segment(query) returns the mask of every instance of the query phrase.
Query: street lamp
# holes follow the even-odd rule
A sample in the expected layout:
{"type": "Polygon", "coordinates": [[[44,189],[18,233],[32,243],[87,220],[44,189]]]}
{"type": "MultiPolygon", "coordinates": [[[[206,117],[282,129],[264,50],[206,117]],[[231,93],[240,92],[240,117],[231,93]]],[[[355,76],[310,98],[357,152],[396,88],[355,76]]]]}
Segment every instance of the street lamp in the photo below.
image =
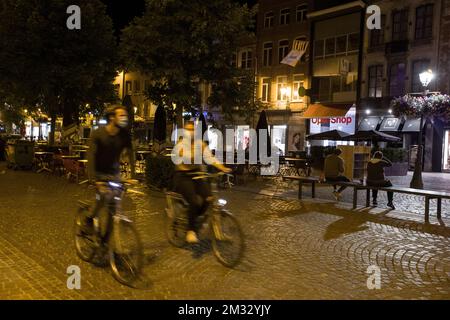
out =
{"type": "MultiPolygon", "coordinates": [[[[413,176],[410,185],[411,188],[423,189],[422,169],[423,155],[423,127],[424,117],[422,114],[420,117],[419,135],[418,140],[418,145],[417,156],[413,176]]],[[[424,88],[424,95],[425,97],[429,94],[428,86],[432,80],[433,80],[434,76],[431,69],[429,69],[419,74],[420,81],[424,88]]]]}
{"type": "Polygon", "coordinates": [[[431,69],[429,69],[419,74],[419,77],[420,81],[425,89],[425,94],[429,93],[427,88],[431,81],[433,80],[434,76],[431,69]]]}

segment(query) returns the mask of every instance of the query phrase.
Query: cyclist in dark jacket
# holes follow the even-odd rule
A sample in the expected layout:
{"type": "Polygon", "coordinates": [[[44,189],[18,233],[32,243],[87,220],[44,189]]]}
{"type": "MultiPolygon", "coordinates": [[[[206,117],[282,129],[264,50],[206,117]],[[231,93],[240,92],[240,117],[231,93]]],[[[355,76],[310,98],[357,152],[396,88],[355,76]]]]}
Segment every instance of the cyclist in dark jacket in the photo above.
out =
{"type": "MultiPolygon", "coordinates": [[[[369,162],[367,166],[367,176],[366,183],[368,186],[381,187],[389,187],[393,185],[389,180],[385,179],[384,168],[392,166],[391,161],[384,157],[382,151],[377,151],[369,162]]],[[[388,204],[387,204],[390,208],[395,209],[393,202],[393,192],[389,191],[387,193],[388,200],[388,204]]],[[[377,200],[378,190],[372,189],[373,206],[377,206],[377,200]]]]}

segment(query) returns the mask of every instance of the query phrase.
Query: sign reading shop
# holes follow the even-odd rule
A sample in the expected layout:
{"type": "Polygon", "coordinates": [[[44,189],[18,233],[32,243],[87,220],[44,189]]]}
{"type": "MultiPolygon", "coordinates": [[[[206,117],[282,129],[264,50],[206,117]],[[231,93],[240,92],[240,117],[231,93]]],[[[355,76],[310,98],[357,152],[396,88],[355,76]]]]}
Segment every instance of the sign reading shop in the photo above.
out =
{"type": "Polygon", "coordinates": [[[352,107],[345,116],[341,117],[321,118],[314,118],[310,119],[310,134],[314,134],[334,130],[339,130],[345,132],[349,134],[354,134],[355,130],[356,108],[352,107]]]}

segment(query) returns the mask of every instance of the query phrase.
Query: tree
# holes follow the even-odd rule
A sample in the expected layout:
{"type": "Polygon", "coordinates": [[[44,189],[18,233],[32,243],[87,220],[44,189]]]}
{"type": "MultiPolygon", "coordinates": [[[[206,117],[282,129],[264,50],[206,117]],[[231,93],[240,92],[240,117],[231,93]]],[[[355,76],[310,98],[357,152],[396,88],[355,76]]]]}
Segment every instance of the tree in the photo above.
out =
{"type": "Polygon", "coordinates": [[[150,100],[157,105],[171,108],[176,105],[176,114],[180,125],[183,110],[200,105],[198,93],[198,85],[203,82],[227,81],[235,76],[235,68],[231,66],[232,57],[239,44],[239,39],[251,36],[255,10],[251,10],[245,5],[241,5],[229,0],[147,0],[145,14],[133,21],[132,25],[124,29],[121,40],[121,57],[129,69],[138,70],[150,77],[150,84],[147,95],[150,100]]]}
{"type": "Polygon", "coordinates": [[[32,107],[39,103],[52,120],[50,143],[54,141],[56,115],[63,115],[65,125],[78,121],[79,107],[88,103],[94,106],[100,103],[111,101],[114,96],[113,80],[116,74],[117,58],[111,19],[106,14],[106,7],[98,0],[81,0],[76,3],[81,9],[81,30],[68,30],[66,22],[70,15],[65,12],[73,1],[65,0],[3,0],[0,9],[0,85],[8,95],[25,105],[32,107]]]}
{"type": "Polygon", "coordinates": [[[211,107],[220,109],[228,121],[234,122],[236,116],[244,117],[246,122],[250,123],[254,116],[260,109],[264,108],[264,104],[259,100],[254,100],[254,94],[257,89],[257,83],[256,83],[252,72],[245,70],[241,72],[241,76],[223,80],[214,81],[212,85],[212,93],[208,100],[211,107]]]}
{"type": "Polygon", "coordinates": [[[393,99],[391,103],[391,107],[395,115],[400,116],[410,116],[421,117],[420,126],[418,148],[417,156],[413,176],[411,183],[411,188],[423,188],[422,174],[423,150],[423,125],[431,116],[446,121],[450,120],[450,96],[442,94],[432,94],[420,96],[407,95],[393,99]]]}

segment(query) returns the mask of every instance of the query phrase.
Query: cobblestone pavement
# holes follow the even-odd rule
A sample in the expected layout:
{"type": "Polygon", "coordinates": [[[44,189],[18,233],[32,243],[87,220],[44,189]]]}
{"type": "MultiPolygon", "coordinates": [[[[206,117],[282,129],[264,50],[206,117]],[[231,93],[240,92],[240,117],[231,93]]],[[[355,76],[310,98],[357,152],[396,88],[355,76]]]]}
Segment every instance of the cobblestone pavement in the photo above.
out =
{"type": "MultiPolygon", "coordinates": [[[[136,223],[145,247],[146,263],[144,270],[147,285],[137,289],[128,288],[117,283],[108,270],[82,262],[75,254],[72,228],[77,199],[92,198],[92,190],[51,175],[20,171],[4,171],[0,163],[0,299],[215,299],[450,299],[450,220],[438,222],[434,219],[427,225],[423,223],[423,216],[413,210],[389,212],[381,208],[351,210],[348,203],[334,203],[327,198],[330,190],[322,190],[325,200],[307,200],[300,202],[289,194],[288,186],[259,178],[257,185],[268,187],[256,189],[251,182],[246,186],[224,191],[222,196],[229,201],[229,208],[241,222],[246,238],[246,252],[242,262],[235,270],[222,267],[208,250],[201,252],[170,247],[164,235],[163,194],[147,189],[147,196],[131,195],[125,199],[125,208],[136,223]],[[69,265],[78,265],[81,269],[81,290],[68,290],[66,286],[67,277],[66,270],[69,265]],[[381,269],[381,290],[367,289],[367,267],[375,265],[381,269]],[[274,192],[275,187],[285,191],[274,192]]],[[[414,200],[408,199],[411,206],[414,200]]]]}

